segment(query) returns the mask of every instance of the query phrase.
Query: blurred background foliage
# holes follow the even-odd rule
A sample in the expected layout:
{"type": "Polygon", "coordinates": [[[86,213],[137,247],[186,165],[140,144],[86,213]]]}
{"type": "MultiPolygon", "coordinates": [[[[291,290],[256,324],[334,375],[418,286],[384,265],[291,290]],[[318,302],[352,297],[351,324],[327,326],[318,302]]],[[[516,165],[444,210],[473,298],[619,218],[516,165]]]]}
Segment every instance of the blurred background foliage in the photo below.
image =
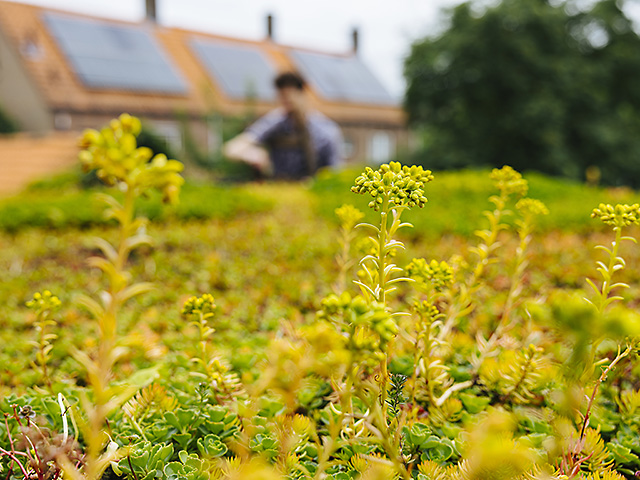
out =
{"type": "MultiPolygon", "coordinates": [[[[86,188],[86,174],[82,174],[79,168],[49,179],[33,183],[27,190],[16,196],[0,200],[0,230],[12,233],[28,228],[43,227],[48,229],[85,228],[110,223],[102,216],[103,205],[94,198],[94,192],[102,187],[86,188]]],[[[443,235],[452,234],[470,237],[478,227],[478,219],[491,205],[487,199],[492,192],[492,184],[485,169],[466,169],[459,171],[434,171],[436,181],[429,184],[426,193],[429,202],[425,209],[407,212],[407,219],[415,226],[402,234],[409,237],[435,240],[443,235]]],[[[274,187],[277,192],[288,184],[280,183],[217,183],[191,178],[182,188],[180,204],[163,210],[161,196],[153,194],[139,201],[137,207],[142,214],[154,221],[205,221],[215,219],[227,220],[245,214],[265,214],[277,206],[278,200],[272,194],[274,187]]],[[[605,228],[589,217],[592,210],[598,202],[611,203],[640,203],[640,194],[628,188],[604,188],[566,179],[553,178],[543,174],[531,172],[525,176],[529,182],[530,196],[541,200],[551,209],[551,214],[539,219],[540,232],[556,231],[582,233],[605,228]]],[[[345,203],[352,203],[367,214],[366,221],[372,221],[373,215],[367,207],[370,197],[363,195],[355,195],[349,190],[358,171],[354,168],[340,171],[321,171],[310,185],[290,185],[310,202],[314,212],[326,221],[337,223],[334,210],[345,203]]]]}
{"type": "Polygon", "coordinates": [[[407,86],[404,102],[410,123],[419,136],[419,145],[413,160],[435,170],[472,166],[497,167],[508,164],[521,171],[533,170],[580,180],[601,181],[606,184],[640,186],[640,54],[640,38],[625,10],[627,4],[620,0],[581,1],[525,0],[504,0],[497,2],[469,1],[449,10],[447,27],[436,36],[426,37],[414,43],[405,63],[407,86]]]}
{"type": "MultiPolygon", "coordinates": [[[[113,225],[113,221],[105,218],[103,214],[104,205],[95,198],[95,192],[105,190],[97,184],[96,176],[84,174],[78,169],[44,180],[33,183],[23,192],[18,195],[0,200],[0,231],[14,232],[29,227],[41,227],[59,230],[70,228],[85,228],[97,225],[113,225]]],[[[147,218],[156,222],[170,219],[191,220],[226,219],[240,214],[263,212],[273,207],[273,201],[255,193],[250,185],[229,185],[191,180],[183,185],[179,205],[164,209],[161,196],[153,193],[137,202],[136,209],[147,218]]],[[[119,192],[113,195],[120,200],[123,195],[119,192]]]]}
{"type": "Polygon", "coordinates": [[[6,112],[4,108],[0,104],[0,134],[8,134],[15,133],[19,130],[19,126],[17,122],[6,112]]]}
{"type": "MultiPolygon", "coordinates": [[[[486,169],[464,169],[457,171],[434,171],[435,180],[428,184],[425,193],[429,201],[424,209],[415,209],[404,214],[406,218],[415,228],[404,230],[402,234],[414,238],[422,237],[435,241],[443,235],[451,234],[472,237],[478,226],[477,219],[482,217],[482,211],[492,208],[488,199],[493,187],[486,169]]],[[[584,233],[603,228],[589,216],[597,198],[606,203],[640,203],[640,195],[632,189],[623,187],[607,188],[592,186],[573,180],[552,177],[531,171],[525,176],[529,183],[529,196],[539,199],[549,207],[550,214],[538,219],[538,227],[541,232],[559,231],[564,232],[584,233]]],[[[349,190],[356,170],[345,170],[337,173],[324,172],[318,176],[311,188],[317,200],[316,207],[319,213],[327,219],[335,219],[334,210],[344,203],[351,203],[366,213],[365,221],[372,221],[374,214],[366,207],[371,198],[367,195],[354,196],[349,190]]]]}

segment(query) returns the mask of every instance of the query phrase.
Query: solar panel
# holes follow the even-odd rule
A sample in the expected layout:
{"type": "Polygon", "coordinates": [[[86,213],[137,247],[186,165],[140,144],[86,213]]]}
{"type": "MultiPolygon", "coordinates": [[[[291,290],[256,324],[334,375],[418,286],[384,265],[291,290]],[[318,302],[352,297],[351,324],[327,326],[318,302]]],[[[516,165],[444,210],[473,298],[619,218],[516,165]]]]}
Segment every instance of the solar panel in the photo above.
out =
{"type": "Polygon", "coordinates": [[[355,55],[347,57],[337,56],[298,50],[292,50],[291,54],[299,70],[319,93],[328,100],[387,105],[397,104],[394,99],[360,59],[355,55]]]}
{"type": "Polygon", "coordinates": [[[226,95],[234,99],[241,100],[252,97],[264,101],[275,101],[275,91],[273,85],[273,80],[277,72],[266,55],[257,47],[241,45],[235,45],[213,40],[198,38],[193,38],[190,43],[196,54],[212,78],[223,90],[226,95]]]}
{"type": "Polygon", "coordinates": [[[78,77],[88,88],[105,89],[118,89],[132,91],[146,91],[173,94],[184,94],[188,91],[186,83],[150,31],[145,26],[124,25],[103,21],[46,12],[44,16],[46,24],[58,43],[78,77]]]}

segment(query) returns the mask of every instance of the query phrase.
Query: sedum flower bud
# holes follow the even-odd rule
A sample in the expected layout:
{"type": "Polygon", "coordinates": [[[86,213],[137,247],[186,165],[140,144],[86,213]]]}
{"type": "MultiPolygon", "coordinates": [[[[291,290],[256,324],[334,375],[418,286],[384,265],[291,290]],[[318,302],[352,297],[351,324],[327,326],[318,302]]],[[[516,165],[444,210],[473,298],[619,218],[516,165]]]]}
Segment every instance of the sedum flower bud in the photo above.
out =
{"type": "Polygon", "coordinates": [[[26,302],[26,306],[30,309],[37,312],[43,312],[47,310],[54,311],[60,308],[61,302],[58,297],[53,295],[49,290],[45,290],[41,293],[37,291],[33,296],[32,300],[26,302]]]}
{"type": "Polygon", "coordinates": [[[369,303],[360,295],[352,298],[346,291],[339,297],[333,294],[323,299],[321,309],[317,314],[317,318],[337,326],[347,332],[351,332],[348,348],[355,354],[360,355],[366,362],[366,358],[376,357],[383,352],[386,346],[399,331],[398,326],[390,313],[383,304],[376,302],[369,303]]]}
{"type": "Polygon", "coordinates": [[[521,213],[525,217],[531,217],[539,215],[548,215],[549,211],[544,203],[539,200],[531,198],[522,198],[516,203],[516,207],[521,213]]]}
{"type": "Polygon", "coordinates": [[[508,165],[507,165],[499,169],[493,169],[490,176],[499,191],[504,195],[516,194],[519,196],[525,196],[528,190],[528,182],[523,178],[521,174],[508,165]]]}
{"type": "Polygon", "coordinates": [[[368,166],[361,175],[357,177],[351,189],[354,193],[371,195],[374,199],[368,206],[378,211],[386,199],[389,203],[390,208],[419,206],[421,208],[428,202],[424,194],[424,185],[434,179],[431,171],[425,170],[420,166],[403,166],[398,162],[392,162],[380,166],[379,170],[375,171],[368,166]]]}
{"type": "Polygon", "coordinates": [[[107,185],[125,184],[128,188],[137,188],[140,194],[149,189],[154,188],[162,192],[164,201],[175,202],[178,197],[179,189],[185,180],[179,174],[183,169],[182,163],[175,160],[168,160],[165,155],[159,154],[154,157],[152,151],[146,147],[138,147],[136,137],[141,133],[141,125],[140,120],[127,114],[122,114],[119,118],[111,121],[108,127],[101,130],[86,130],[78,142],[82,150],[79,155],[80,160],[85,171],[97,170],[97,177],[107,185]]]}
{"type": "Polygon", "coordinates": [[[440,316],[440,313],[437,307],[431,303],[427,301],[416,301],[413,305],[413,309],[417,314],[423,318],[428,319],[432,321],[440,316]]]}
{"type": "Polygon", "coordinates": [[[439,262],[433,260],[429,263],[423,258],[415,258],[406,266],[407,275],[411,278],[419,282],[432,284],[434,289],[439,292],[450,286],[453,282],[453,269],[445,261],[439,262]]]}
{"type": "Polygon", "coordinates": [[[200,297],[193,296],[188,299],[185,303],[182,310],[182,315],[187,316],[198,315],[202,314],[204,318],[210,318],[214,315],[216,307],[213,296],[210,294],[205,294],[200,297]]]}
{"type": "Polygon", "coordinates": [[[598,207],[594,209],[591,215],[592,218],[598,218],[606,224],[614,227],[615,228],[622,228],[631,224],[640,225],[640,204],[635,204],[631,205],[625,204],[617,204],[615,207],[609,204],[601,204],[598,207]]]}

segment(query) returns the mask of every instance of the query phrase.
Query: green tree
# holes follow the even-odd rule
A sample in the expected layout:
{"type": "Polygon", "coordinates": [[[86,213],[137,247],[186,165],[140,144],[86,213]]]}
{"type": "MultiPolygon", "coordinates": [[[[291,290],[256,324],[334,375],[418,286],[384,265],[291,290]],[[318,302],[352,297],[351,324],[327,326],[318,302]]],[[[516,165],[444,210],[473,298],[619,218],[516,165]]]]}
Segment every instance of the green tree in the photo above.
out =
{"type": "Polygon", "coordinates": [[[479,1],[467,1],[448,12],[448,29],[436,37],[428,37],[414,43],[405,64],[406,89],[405,104],[410,123],[422,138],[423,147],[419,155],[430,168],[457,168],[470,165],[497,166],[508,164],[519,170],[535,169],[547,173],[582,179],[588,166],[598,166],[606,183],[640,185],[640,39],[622,9],[625,5],[619,0],[601,0],[587,10],[579,10],[583,2],[539,0],[503,0],[495,6],[483,7],[479,1]]]}
{"type": "Polygon", "coordinates": [[[16,121],[3,109],[0,104],[0,134],[7,134],[14,133],[19,131],[19,127],[16,121]]]}

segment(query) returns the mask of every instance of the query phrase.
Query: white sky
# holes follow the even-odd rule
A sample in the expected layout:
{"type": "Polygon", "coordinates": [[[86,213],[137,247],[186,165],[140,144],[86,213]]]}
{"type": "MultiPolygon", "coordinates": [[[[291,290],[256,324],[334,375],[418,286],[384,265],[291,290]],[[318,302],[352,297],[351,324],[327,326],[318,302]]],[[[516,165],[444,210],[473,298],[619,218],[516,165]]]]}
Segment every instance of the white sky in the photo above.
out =
{"type": "MultiPolygon", "coordinates": [[[[393,95],[400,97],[403,92],[402,64],[412,40],[439,30],[440,8],[459,4],[462,0],[157,0],[158,19],[161,24],[249,39],[260,39],[266,35],[266,14],[274,14],[274,34],[276,41],[297,46],[315,48],[332,52],[343,52],[351,49],[351,31],[356,25],[360,32],[360,56],[393,95]]],[[[105,17],[137,21],[144,17],[144,0],[21,0],[20,2],[105,17]]]]}

